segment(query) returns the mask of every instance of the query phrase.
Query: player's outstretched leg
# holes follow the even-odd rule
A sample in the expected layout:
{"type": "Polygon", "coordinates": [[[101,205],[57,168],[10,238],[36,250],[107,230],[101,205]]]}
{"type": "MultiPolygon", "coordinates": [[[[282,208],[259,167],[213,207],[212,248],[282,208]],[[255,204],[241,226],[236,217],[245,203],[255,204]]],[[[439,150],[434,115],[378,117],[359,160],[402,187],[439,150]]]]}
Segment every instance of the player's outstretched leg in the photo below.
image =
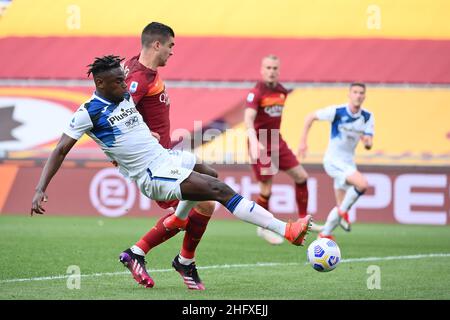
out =
{"type": "Polygon", "coordinates": [[[338,213],[340,217],[339,225],[347,232],[351,231],[351,223],[349,218],[348,211],[361,195],[363,195],[366,189],[365,188],[360,191],[355,187],[350,187],[346,192],[345,196],[341,204],[338,209],[338,213]]]}
{"type": "Polygon", "coordinates": [[[180,184],[181,193],[183,198],[192,201],[197,201],[214,200],[219,202],[238,218],[242,220],[270,230],[282,236],[295,245],[302,246],[310,229],[312,219],[310,215],[301,218],[294,222],[290,221],[287,223],[277,219],[269,212],[254,202],[246,199],[232,190],[229,186],[217,179],[212,177],[194,172],[192,172],[190,176],[180,184]]]}
{"type": "Polygon", "coordinates": [[[358,198],[364,194],[368,187],[368,183],[366,178],[358,171],[356,171],[346,178],[346,183],[352,186],[347,190],[341,204],[338,209],[338,213],[340,217],[339,225],[347,232],[351,231],[351,223],[349,217],[348,212],[353,205],[358,199],[358,198]]]}
{"type": "Polygon", "coordinates": [[[349,232],[351,231],[351,222],[347,211],[342,211],[339,209],[338,208],[338,213],[340,217],[339,224],[344,231],[349,232]]]}
{"type": "Polygon", "coordinates": [[[334,207],[330,212],[328,215],[327,219],[323,228],[320,233],[319,232],[318,238],[328,238],[334,240],[334,238],[332,235],[333,230],[339,225],[339,222],[340,218],[338,212],[338,208],[334,207]]]}
{"type": "Polygon", "coordinates": [[[150,288],[154,286],[154,282],[148,273],[145,266],[146,262],[145,261],[144,255],[135,254],[130,248],[122,252],[119,257],[119,261],[126,267],[129,269],[133,277],[137,283],[146,287],[150,288]]]}

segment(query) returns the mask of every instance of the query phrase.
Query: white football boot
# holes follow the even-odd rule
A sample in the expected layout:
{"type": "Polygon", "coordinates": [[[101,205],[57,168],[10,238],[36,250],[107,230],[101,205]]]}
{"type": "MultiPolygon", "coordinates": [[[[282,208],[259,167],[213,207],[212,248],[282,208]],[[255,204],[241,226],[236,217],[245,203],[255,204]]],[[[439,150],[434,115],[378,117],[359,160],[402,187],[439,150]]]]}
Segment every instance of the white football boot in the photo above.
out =
{"type": "Polygon", "coordinates": [[[257,229],[257,235],[262,238],[266,240],[269,243],[273,245],[278,245],[283,243],[284,241],[283,237],[275,233],[270,230],[266,229],[263,228],[258,226],[257,229]]]}

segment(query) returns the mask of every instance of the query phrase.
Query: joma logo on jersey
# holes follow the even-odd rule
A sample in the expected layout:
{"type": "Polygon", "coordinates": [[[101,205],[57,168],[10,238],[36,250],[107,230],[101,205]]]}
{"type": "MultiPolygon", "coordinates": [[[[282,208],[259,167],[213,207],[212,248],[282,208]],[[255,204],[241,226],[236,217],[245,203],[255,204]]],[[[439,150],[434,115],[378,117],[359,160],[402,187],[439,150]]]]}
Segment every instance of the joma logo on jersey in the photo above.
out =
{"type": "Polygon", "coordinates": [[[136,108],[133,107],[125,110],[119,114],[114,115],[108,118],[108,122],[112,125],[113,125],[117,122],[122,120],[131,115],[138,112],[136,108]]]}
{"type": "Polygon", "coordinates": [[[273,106],[269,106],[264,108],[264,112],[270,116],[273,117],[277,117],[281,116],[283,108],[284,107],[279,105],[275,105],[273,106]]]}

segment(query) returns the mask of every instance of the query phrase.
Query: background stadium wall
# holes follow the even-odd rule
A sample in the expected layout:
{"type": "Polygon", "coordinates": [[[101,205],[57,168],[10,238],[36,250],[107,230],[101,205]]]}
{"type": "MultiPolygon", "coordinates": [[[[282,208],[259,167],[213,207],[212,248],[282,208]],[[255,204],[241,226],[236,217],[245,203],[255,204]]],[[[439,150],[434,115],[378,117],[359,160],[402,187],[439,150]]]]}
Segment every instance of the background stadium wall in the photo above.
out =
{"type": "MultiPolygon", "coordinates": [[[[450,199],[449,195],[450,185],[450,167],[408,167],[360,166],[369,181],[370,187],[367,193],[359,200],[350,213],[352,220],[362,222],[449,225],[450,199]]],[[[88,215],[113,217],[124,216],[160,216],[163,211],[153,202],[141,195],[133,183],[125,181],[115,168],[106,163],[100,162],[85,163],[69,162],[55,177],[47,191],[49,202],[45,205],[48,215],[88,215]]],[[[0,190],[0,214],[18,214],[23,215],[29,213],[30,203],[23,200],[32,198],[34,187],[41,171],[41,166],[24,162],[19,165],[6,162],[0,165],[0,175],[2,179],[0,190]]],[[[334,202],[332,182],[319,165],[305,165],[310,175],[309,184],[310,195],[309,212],[315,215],[315,220],[324,220],[334,202]]],[[[283,173],[275,177],[271,207],[272,212],[284,219],[295,218],[296,209],[294,188],[288,176],[283,173]]],[[[222,180],[246,197],[255,197],[258,191],[257,185],[251,174],[249,166],[244,165],[216,166],[222,180]]],[[[229,218],[233,217],[218,204],[215,215],[216,218],[229,218]]]]}

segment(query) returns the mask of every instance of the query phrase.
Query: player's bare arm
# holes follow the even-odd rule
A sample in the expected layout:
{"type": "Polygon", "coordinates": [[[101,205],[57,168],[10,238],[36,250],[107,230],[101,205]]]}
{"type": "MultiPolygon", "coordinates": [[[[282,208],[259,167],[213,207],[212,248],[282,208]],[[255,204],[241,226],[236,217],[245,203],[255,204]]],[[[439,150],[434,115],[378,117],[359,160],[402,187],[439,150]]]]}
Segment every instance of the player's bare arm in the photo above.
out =
{"type": "Polygon", "coordinates": [[[372,148],[373,144],[373,136],[369,135],[364,135],[361,137],[361,141],[362,141],[365,148],[365,149],[370,150],[372,148]]]}
{"type": "Polygon", "coordinates": [[[255,160],[258,159],[260,152],[261,151],[265,149],[264,144],[260,143],[257,137],[256,131],[254,127],[254,122],[257,114],[256,110],[250,108],[246,108],[245,110],[244,117],[244,122],[246,127],[249,140],[250,153],[250,157],[255,160]]]}
{"type": "Polygon", "coordinates": [[[46,211],[41,204],[47,201],[47,195],[44,193],[47,187],[53,177],[59,169],[67,154],[73,147],[77,140],[74,139],[65,134],[63,134],[58,143],[55,149],[54,149],[45,165],[38,184],[35,190],[35,193],[32,202],[32,207],[29,215],[33,215],[33,213],[42,214],[46,211]]]}
{"type": "Polygon", "coordinates": [[[317,116],[315,112],[313,112],[308,115],[305,120],[302,134],[299,147],[298,150],[297,155],[302,158],[306,157],[308,146],[307,141],[309,132],[311,128],[314,121],[318,120],[317,116]]]}

